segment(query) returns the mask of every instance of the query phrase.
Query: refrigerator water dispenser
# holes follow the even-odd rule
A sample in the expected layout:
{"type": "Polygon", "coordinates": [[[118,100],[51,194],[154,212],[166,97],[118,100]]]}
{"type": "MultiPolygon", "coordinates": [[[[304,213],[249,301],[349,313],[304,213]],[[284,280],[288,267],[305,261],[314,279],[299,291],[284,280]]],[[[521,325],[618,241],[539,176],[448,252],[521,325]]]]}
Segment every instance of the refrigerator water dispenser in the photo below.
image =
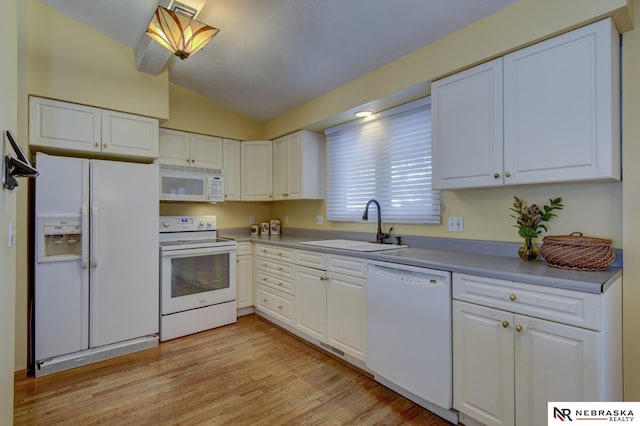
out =
{"type": "Polygon", "coordinates": [[[81,228],[80,220],[66,220],[50,220],[44,221],[42,227],[43,246],[42,260],[46,261],[74,259],[80,257],[82,253],[81,228]]]}

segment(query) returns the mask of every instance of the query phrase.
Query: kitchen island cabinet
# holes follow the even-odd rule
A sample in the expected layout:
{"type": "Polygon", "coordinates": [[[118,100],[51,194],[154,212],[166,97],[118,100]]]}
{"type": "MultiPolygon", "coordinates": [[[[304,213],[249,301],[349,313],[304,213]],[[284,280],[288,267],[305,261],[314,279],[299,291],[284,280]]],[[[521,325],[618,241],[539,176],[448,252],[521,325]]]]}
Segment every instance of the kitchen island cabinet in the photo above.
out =
{"type": "Polygon", "coordinates": [[[432,83],[434,189],[456,189],[507,185],[594,180],[620,180],[619,79],[619,35],[611,19],[606,19],[514,52],[492,61],[447,77],[432,83]]]}
{"type": "Polygon", "coordinates": [[[32,96],[29,100],[29,145],[38,150],[55,153],[64,152],[78,152],[108,156],[153,159],[157,158],[159,153],[159,133],[158,120],[154,118],[119,112],[32,96]]]}
{"type": "Polygon", "coordinates": [[[454,407],[464,415],[488,425],[516,425],[520,426],[544,424],[547,418],[547,401],[622,401],[621,312],[621,281],[620,277],[605,293],[599,295],[513,282],[463,274],[453,274],[453,339],[454,407]]]}

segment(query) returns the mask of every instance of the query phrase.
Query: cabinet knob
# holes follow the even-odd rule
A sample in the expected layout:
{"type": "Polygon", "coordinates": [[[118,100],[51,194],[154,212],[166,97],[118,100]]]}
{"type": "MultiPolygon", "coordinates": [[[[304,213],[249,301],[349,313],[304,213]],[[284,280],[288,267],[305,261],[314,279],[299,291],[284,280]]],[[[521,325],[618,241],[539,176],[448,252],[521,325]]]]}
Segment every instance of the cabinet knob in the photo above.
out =
{"type": "Polygon", "coordinates": [[[263,299],[263,302],[266,303],[267,301],[267,299],[263,299]]]}
{"type": "Polygon", "coordinates": [[[278,286],[282,286],[284,285],[280,282],[279,281],[278,286]]]}
{"type": "Polygon", "coordinates": [[[500,175],[499,173],[495,173],[494,176],[495,179],[497,179],[501,176],[500,175]]]}
{"type": "Polygon", "coordinates": [[[507,321],[503,321],[502,323],[502,327],[505,328],[507,328],[509,326],[509,322],[507,321]]]}
{"type": "Polygon", "coordinates": [[[280,309],[280,310],[284,307],[280,305],[279,307],[278,305],[278,309],[280,309]]]}
{"type": "Polygon", "coordinates": [[[516,332],[520,333],[521,332],[523,331],[523,327],[520,325],[516,325],[515,328],[516,332]]]}
{"type": "Polygon", "coordinates": [[[283,271],[283,269],[284,268],[280,267],[279,266],[278,271],[283,271]]]}
{"type": "Polygon", "coordinates": [[[511,175],[510,176],[510,172],[507,171],[506,173],[505,171],[505,177],[509,178],[511,175]]]}
{"type": "Polygon", "coordinates": [[[514,300],[515,302],[517,298],[515,294],[510,294],[509,296],[509,300],[513,302],[514,300]]]}
{"type": "Polygon", "coordinates": [[[191,163],[195,163],[195,159],[191,159],[191,163]]]}
{"type": "Polygon", "coordinates": [[[269,280],[265,277],[263,279],[263,281],[267,282],[265,281],[269,280]]]}
{"type": "Polygon", "coordinates": [[[96,149],[97,148],[101,145],[97,142],[95,144],[96,149]]]}
{"type": "Polygon", "coordinates": [[[108,144],[104,143],[103,146],[103,148],[107,148],[108,146],[108,144]]]}

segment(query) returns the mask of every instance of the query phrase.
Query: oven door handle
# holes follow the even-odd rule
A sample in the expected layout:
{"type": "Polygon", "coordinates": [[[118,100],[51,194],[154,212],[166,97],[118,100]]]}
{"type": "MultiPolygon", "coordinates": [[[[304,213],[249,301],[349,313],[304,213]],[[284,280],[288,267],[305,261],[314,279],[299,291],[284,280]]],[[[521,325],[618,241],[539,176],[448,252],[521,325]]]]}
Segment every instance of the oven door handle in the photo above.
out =
{"type": "Polygon", "coordinates": [[[161,257],[184,257],[196,255],[221,254],[227,253],[231,254],[236,252],[236,248],[233,246],[223,246],[219,247],[195,248],[190,249],[174,250],[165,250],[161,251],[161,257]]]}

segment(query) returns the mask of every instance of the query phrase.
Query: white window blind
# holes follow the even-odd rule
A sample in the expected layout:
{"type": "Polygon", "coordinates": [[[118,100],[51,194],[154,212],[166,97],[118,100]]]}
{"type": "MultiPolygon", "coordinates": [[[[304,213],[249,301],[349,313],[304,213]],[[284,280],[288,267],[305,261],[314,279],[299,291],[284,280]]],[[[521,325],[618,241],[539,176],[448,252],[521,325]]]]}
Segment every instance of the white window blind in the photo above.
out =
{"type": "MultiPolygon", "coordinates": [[[[431,189],[432,182],[431,117],[430,98],[424,98],[388,110],[378,114],[373,118],[352,121],[326,130],[327,150],[327,185],[326,214],[329,221],[360,222],[368,199],[375,199],[380,203],[383,221],[390,223],[441,224],[439,192],[431,189]]],[[[372,204],[370,215],[377,214],[372,204]]]]}

